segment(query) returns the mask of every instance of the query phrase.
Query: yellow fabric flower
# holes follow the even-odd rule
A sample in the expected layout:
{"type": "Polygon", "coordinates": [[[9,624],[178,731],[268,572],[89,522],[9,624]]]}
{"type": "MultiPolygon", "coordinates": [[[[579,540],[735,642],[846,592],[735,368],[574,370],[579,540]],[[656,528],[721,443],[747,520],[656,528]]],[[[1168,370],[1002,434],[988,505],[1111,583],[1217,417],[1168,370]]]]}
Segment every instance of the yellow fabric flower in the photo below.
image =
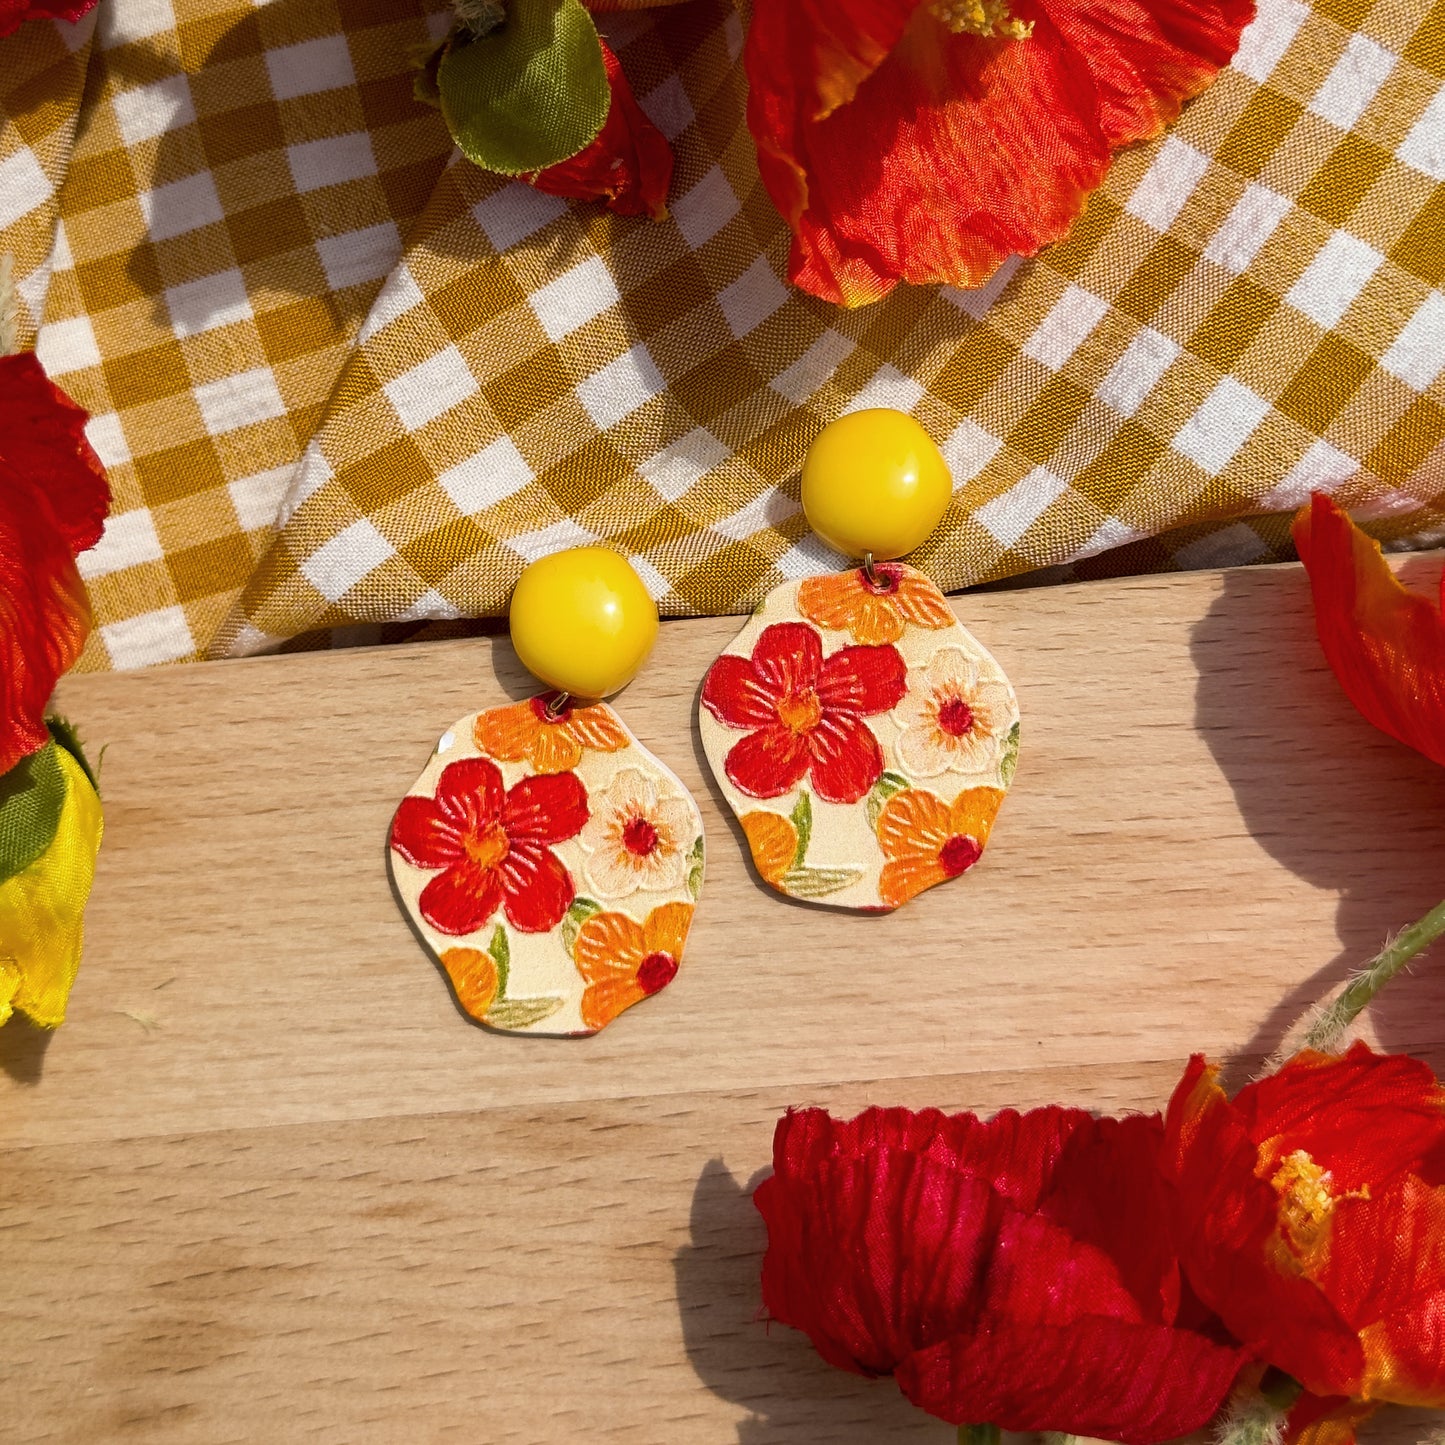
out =
{"type": "Polygon", "coordinates": [[[63,748],[56,748],[57,760],[66,780],[67,791],[54,838],[45,852],[25,869],[0,884],[0,1025],[18,1010],[40,1027],[53,1028],[63,1021],[69,992],[78,969],[83,939],[83,914],[91,887],[103,829],[101,802],[80,764],[63,748]]]}

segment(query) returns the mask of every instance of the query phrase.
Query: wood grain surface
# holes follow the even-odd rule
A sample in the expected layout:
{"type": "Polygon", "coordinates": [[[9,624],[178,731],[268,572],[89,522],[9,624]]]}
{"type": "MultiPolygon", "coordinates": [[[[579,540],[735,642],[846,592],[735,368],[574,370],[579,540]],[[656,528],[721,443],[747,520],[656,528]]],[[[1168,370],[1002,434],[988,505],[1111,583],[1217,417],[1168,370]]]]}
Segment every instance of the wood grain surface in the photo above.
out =
{"type": "MultiPolygon", "coordinates": [[[[988,1111],[1055,1100],[1104,1109],[1159,1106],[1192,1049],[1230,1057],[1241,1081],[1304,1005],[1445,892],[1445,774],[1359,721],[1322,667],[1299,570],[1277,567],[957,598],[958,612],[1012,675],[1025,719],[1018,777],[980,867],[887,917],[861,918],[785,901],[758,883],[702,763],[693,714],[700,677],[736,619],[665,625],[654,660],[616,704],[636,732],[697,794],[710,838],[708,877],[683,971],[668,990],[587,1041],[497,1037],[468,1022],[393,904],[383,858],[390,815],[445,727],[462,714],[530,691],[505,641],[480,640],[325,653],[66,680],[59,701],[103,756],[107,824],[82,971],[62,1030],[0,1029],[0,1439],[29,1442],[712,1442],[867,1445],[952,1438],[884,1383],[831,1371],[794,1332],[759,1321],[760,1226],[747,1192],[769,1160],[773,1121],[788,1104],[896,1102],[988,1111]]],[[[1382,1008],[1374,1024],[1383,1043],[1445,1066],[1445,961],[1436,960],[1382,1008]]],[[[1420,1439],[1422,1420],[1401,1411],[1374,1427],[1376,1440],[1420,1439]]],[[[1440,559],[1415,559],[1409,569],[1433,580],[1440,559]]]]}

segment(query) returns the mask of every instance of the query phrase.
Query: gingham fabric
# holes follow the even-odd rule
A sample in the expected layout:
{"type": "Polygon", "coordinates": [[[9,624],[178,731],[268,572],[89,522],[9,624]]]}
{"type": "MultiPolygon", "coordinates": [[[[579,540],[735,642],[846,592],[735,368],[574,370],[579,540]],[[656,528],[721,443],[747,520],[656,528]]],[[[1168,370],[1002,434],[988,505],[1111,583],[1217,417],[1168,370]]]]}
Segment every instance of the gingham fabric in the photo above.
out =
{"type": "MultiPolygon", "coordinates": [[[[254,10],[195,0],[102,0],[74,156],[62,184],[48,292],[31,258],[26,299],[43,306],[41,357],[96,418],[91,431],[116,480],[117,512],[87,569],[101,624],[86,663],[116,666],[270,647],[298,633],[345,624],[498,613],[528,558],[594,538],[628,552],[667,613],[746,610],[777,582],[838,564],[808,533],[797,502],[797,468],[809,437],[840,410],[879,404],[911,409],[940,440],[957,480],[951,515],[915,560],[948,589],[1062,564],[1186,566],[1266,559],[1284,546],[1286,516],[1315,486],[1337,491],[1389,540],[1439,529],[1445,506],[1445,0],[1264,0],[1233,65],[1161,141],[1125,154],[1067,243],[971,292],[900,289],[880,305],[846,313],[790,291],[783,277],[788,235],[760,187],[744,119],[743,16],[724,0],[611,18],[605,27],[643,105],[678,153],[670,220],[655,224],[566,203],[451,161],[439,116],[410,102],[406,52],[440,27],[403,0],[279,0],[254,10]]],[[[17,117],[62,105],[8,88],[12,53],[48,45],[29,28],[0,44],[10,156],[36,150],[17,117]]],[[[0,247],[52,202],[32,184],[35,205],[0,234],[0,247]]]]}

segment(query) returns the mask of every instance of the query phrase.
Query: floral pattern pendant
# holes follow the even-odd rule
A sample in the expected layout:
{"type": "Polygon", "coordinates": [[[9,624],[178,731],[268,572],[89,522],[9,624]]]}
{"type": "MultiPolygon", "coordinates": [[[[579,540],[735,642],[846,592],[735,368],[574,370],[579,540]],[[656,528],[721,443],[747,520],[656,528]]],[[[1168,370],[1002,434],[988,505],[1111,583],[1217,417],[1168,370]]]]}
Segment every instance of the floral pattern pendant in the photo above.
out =
{"type": "Polygon", "coordinates": [[[970,868],[980,857],[1016,765],[1020,719],[1014,692],[998,663],[959,623],[943,594],[925,574],[900,563],[883,563],[870,574],[861,569],[788,583],[774,590],[705,677],[699,713],[703,747],[728,803],[738,815],[760,877],[789,896],[867,911],[888,911],[970,868]]]}
{"type": "Polygon", "coordinates": [[[404,909],[449,976],[458,1002],[472,1017],[499,1030],[563,1036],[596,1033],[629,1006],[663,989],[677,973],[703,877],[703,827],[697,806],[677,777],[646,750],[606,704],[562,706],[552,716],[548,695],[464,717],[440,739],[435,753],[395,815],[389,843],[393,877],[404,909]]]}

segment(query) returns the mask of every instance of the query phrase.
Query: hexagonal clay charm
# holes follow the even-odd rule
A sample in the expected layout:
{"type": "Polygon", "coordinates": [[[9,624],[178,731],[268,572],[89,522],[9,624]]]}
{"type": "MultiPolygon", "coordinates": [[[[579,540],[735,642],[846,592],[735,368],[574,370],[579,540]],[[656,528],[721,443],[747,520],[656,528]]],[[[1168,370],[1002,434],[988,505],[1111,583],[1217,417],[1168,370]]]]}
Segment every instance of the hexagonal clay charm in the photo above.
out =
{"type": "Polygon", "coordinates": [[[708,673],[701,693],[700,726],[707,756],[730,806],[739,816],[758,872],[771,886],[791,896],[866,911],[886,911],[967,870],[980,856],[1016,765],[1020,717],[1013,690],[998,663],[959,623],[943,594],[925,574],[897,562],[804,580],[775,589],[708,673]]]}
{"type": "Polygon", "coordinates": [[[703,829],[698,807],[676,776],[643,748],[606,704],[563,706],[552,716],[546,696],[464,717],[439,742],[437,750],[395,815],[390,840],[391,870],[404,907],[450,977],[458,1001],[471,1016],[498,1030],[562,1036],[595,1033],[631,1005],[659,991],[676,975],[703,878],[703,829]]]}

